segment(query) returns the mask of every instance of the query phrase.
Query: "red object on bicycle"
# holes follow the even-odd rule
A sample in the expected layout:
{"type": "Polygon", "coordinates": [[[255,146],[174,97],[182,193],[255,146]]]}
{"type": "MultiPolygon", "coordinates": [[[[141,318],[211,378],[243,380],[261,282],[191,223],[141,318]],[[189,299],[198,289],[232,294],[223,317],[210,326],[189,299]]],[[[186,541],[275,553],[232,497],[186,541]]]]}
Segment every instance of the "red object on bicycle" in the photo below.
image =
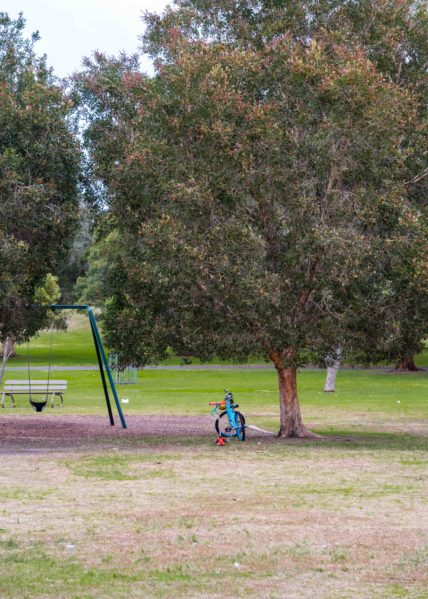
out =
{"type": "Polygon", "coordinates": [[[223,437],[218,437],[216,441],[216,444],[219,446],[224,446],[226,441],[225,440],[223,437]]]}

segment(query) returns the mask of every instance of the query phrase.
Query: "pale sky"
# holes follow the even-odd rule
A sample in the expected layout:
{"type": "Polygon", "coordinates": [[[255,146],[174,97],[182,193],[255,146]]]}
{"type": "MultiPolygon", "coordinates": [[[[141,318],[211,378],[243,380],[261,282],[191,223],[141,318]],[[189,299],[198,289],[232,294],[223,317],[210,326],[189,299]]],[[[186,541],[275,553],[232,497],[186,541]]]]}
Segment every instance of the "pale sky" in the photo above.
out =
{"type": "MultiPolygon", "coordinates": [[[[139,45],[138,37],[144,31],[140,15],[146,10],[153,12],[161,12],[166,5],[173,2],[166,0],[0,0],[0,11],[8,13],[11,18],[16,18],[22,11],[27,22],[26,33],[29,35],[38,29],[42,40],[36,43],[35,49],[37,54],[47,54],[48,66],[53,66],[55,74],[60,77],[64,77],[79,69],[83,56],[90,56],[96,49],[115,56],[122,50],[129,54],[135,52],[139,45]]],[[[142,68],[150,71],[150,62],[142,60],[142,68]]]]}

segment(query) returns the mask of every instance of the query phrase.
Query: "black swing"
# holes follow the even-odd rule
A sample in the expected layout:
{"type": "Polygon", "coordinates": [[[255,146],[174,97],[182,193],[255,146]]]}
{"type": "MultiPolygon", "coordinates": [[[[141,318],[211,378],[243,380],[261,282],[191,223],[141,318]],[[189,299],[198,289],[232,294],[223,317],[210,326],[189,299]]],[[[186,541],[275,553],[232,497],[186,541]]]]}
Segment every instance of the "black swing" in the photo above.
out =
{"type": "MultiPolygon", "coordinates": [[[[53,336],[53,327],[51,324],[50,331],[50,349],[49,353],[48,376],[46,388],[46,392],[43,400],[37,400],[33,399],[31,380],[30,360],[29,345],[29,340],[27,340],[27,366],[28,376],[29,398],[29,402],[33,408],[34,412],[43,412],[46,406],[48,401],[50,381],[51,366],[52,358],[53,336]]],[[[37,386],[37,381],[35,381],[35,382],[37,386]]]]}

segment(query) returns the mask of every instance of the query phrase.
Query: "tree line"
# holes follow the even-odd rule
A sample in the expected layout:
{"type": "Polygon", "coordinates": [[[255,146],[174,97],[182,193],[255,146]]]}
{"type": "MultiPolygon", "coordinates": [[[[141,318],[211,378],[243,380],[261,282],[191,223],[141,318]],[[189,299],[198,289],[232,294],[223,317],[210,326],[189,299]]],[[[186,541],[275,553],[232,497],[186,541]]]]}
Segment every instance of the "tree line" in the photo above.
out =
{"type": "Polygon", "coordinates": [[[0,155],[4,174],[0,189],[0,330],[25,339],[39,327],[32,298],[47,272],[64,273],[59,264],[70,250],[77,227],[82,248],[82,226],[77,223],[79,201],[86,201],[80,222],[94,219],[94,239],[85,276],[79,279],[74,291],[85,301],[103,303],[105,337],[123,365],[160,361],[170,350],[210,361],[214,356],[241,361],[258,355],[273,363],[278,373],[281,436],[310,436],[301,416],[297,390],[297,368],[310,363],[328,365],[340,355],[365,364],[393,358],[404,363],[422,348],[427,332],[427,220],[428,12],[425,0],[231,1],[179,0],[162,14],[146,14],[140,51],[151,55],[155,70],[151,76],[141,71],[137,55],[112,57],[96,52],[64,87],[57,84],[43,59],[35,56],[32,43],[22,36],[22,18],[15,23],[1,16],[0,67],[4,110],[0,155]],[[15,74],[9,81],[10,48],[25,57],[14,63],[15,74]]]}

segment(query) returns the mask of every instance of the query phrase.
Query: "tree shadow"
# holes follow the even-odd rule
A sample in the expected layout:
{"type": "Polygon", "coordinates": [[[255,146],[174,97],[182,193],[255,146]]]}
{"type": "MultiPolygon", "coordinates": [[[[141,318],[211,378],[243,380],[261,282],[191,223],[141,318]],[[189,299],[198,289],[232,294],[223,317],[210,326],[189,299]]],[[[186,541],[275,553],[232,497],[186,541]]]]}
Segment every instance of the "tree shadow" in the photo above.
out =
{"type": "MultiPolygon", "coordinates": [[[[273,437],[263,438],[263,443],[269,444],[282,445],[287,444],[292,445],[296,448],[318,448],[319,450],[337,448],[349,450],[375,450],[428,451],[428,434],[418,433],[389,432],[337,430],[332,431],[318,430],[314,431],[321,436],[317,439],[281,438],[273,437]]],[[[249,442],[253,441],[260,442],[262,437],[250,437],[249,442]]]]}

